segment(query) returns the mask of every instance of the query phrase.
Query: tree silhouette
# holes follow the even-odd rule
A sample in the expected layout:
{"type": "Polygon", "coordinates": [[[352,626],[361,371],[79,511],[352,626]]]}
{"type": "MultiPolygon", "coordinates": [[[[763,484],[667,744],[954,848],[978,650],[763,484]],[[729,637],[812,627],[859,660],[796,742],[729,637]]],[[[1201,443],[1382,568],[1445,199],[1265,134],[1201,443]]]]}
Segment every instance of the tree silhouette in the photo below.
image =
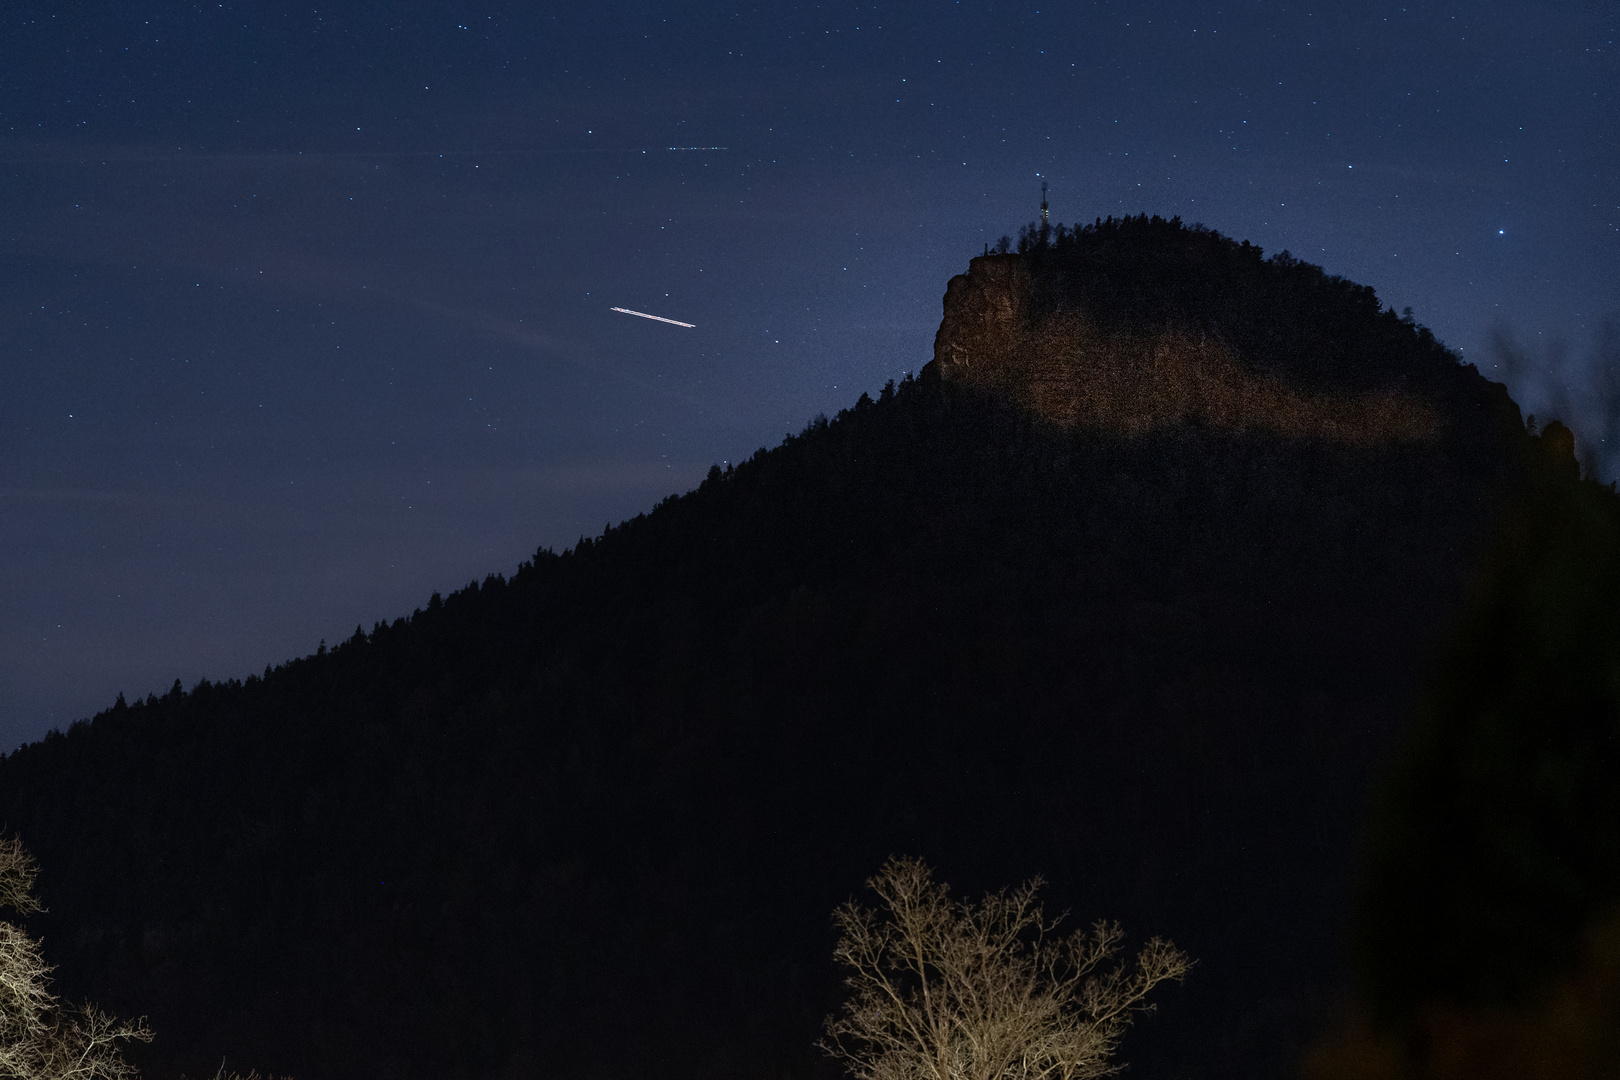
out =
{"type": "Polygon", "coordinates": [[[1574,430],[1576,451],[1584,473],[1597,480],[1612,481],[1620,470],[1620,322],[1610,318],[1601,324],[1585,356],[1576,356],[1563,339],[1555,336],[1539,353],[1523,343],[1505,322],[1492,327],[1488,343],[1495,374],[1544,415],[1556,418],[1574,430]]]}

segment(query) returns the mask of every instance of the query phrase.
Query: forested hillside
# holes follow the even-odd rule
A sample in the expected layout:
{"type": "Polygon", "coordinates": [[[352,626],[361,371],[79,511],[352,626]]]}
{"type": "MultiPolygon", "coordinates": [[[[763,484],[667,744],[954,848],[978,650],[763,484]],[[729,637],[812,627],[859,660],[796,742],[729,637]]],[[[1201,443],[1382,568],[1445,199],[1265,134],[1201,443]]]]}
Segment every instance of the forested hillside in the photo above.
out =
{"type": "Polygon", "coordinates": [[[1348,442],[1187,421],[1136,435],[1046,422],[1003,394],[924,370],[592,540],[533,560],[274,671],[119,704],[0,762],[0,818],[37,855],[45,913],[33,918],[65,993],[150,1019],[158,1040],[135,1055],[153,1072],[211,1073],[219,1057],[308,1079],[460,1076],[733,1077],[834,1075],[811,1045],[839,997],[830,914],[891,853],[919,854],[964,893],[1046,875],[1053,906],[1171,938],[1199,963],[1125,1043],[1137,1078],[1280,1076],[1342,990],[1353,842],[1370,784],[1397,737],[1435,636],[1459,606],[1472,561],[1505,494],[1566,452],[1528,434],[1508,396],[1359,288],[1209,233],[1142,218],[1020,255],[1042,311],[1077,305],[1108,326],[1188,321],[1263,374],[1322,388],[1399,385],[1444,419],[1434,438],[1348,442]],[[1317,342],[1352,343],[1323,367],[1317,342]],[[1192,293],[1249,300],[1196,306],[1192,293]]]}

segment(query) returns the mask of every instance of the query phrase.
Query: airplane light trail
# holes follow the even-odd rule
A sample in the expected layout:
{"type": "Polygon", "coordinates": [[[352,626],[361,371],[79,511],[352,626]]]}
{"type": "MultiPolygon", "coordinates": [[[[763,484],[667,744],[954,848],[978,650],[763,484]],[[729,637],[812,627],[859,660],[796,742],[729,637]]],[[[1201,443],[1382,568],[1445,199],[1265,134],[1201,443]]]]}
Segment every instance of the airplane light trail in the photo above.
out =
{"type": "Polygon", "coordinates": [[[695,324],[675,320],[620,307],[612,307],[611,310],[686,328],[695,328],[695,324]]]}

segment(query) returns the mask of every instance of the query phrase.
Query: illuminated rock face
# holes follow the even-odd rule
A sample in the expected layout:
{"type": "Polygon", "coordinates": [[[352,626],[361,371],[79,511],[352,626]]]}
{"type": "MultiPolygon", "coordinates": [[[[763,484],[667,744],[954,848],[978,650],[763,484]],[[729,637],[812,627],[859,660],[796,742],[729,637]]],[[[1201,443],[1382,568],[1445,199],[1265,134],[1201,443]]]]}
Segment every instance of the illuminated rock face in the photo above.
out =
{"type": "Polygon", "coordinates": [[[942,323],[935,336],[934,357],[944,378],[970,380],[975,374],[1005,368],[1013,362],[1016,341],[1027,329],[1026,310],[1031,281],[1022,258],[1016,255],[987,255],[971,259],[968,274],[952,277],[947,285],[942,323]]]}
{"type": "Polygon", "coordinates": [[[941,378],[1006,395],[1048,421],[1132,436],[1174,425],[1189,424],[1351,444],[1434,440],[1445,428],[1440,413],[1415,395],[1398,389],[1356,393],[1333,393],[1296,387],[1279,377],[1255,371],[1226,344],[1208,334],[1170,327],[1151,332],[1105,329],[1082,310],[1063,308],[1039,313],[1031,300],[1032,280],[1022,256],[990,255],[971,259],[969,273],[952,278],[947,287],[942,324],[936,336],[934,356],[941,378]]]}

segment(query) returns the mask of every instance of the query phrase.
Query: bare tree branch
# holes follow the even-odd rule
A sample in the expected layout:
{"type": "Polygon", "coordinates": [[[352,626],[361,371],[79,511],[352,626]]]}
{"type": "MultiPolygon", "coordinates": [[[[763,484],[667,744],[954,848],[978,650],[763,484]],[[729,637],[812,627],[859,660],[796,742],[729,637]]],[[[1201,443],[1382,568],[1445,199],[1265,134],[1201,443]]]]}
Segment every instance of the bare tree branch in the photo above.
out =
{"type": "MultiPolygon", "coordinates": [[[[81,1008],[64,1005],[49,989],[51,967],[44,963],[39,944],[11,923],[0,922],[0,1076],[17,1080],[129,1080],[137,1071],[120,1055],[120,1044],[133,1040],[148,1041],[153,1037],[144,1020],[123,1021],[90,1004],[81,1008]]],[[[32,891],[38,868],[17,837],[0,838],[0,904],[25,915],[42,909],[32,891]]]]}
{"type": "Polygon", "coordinates": [[[1098,922],[1090,930],[1057,936],[1058,918],[1047,919],[1038,900],[1042,879],[985,896],[979,903],[953,901],[920,858],[895,857],[867,882],[887,908],[884,917],[848,902],[833,913],[841,934],[833,955],[852,970],[845,981],[852,992],[840,1015],[827,1018],[827,1035],[817,1045],[846,1065],[857,1080],[1088,1080],[1117,1073],[1121,1067],[1110,1063],[1134,1014],[1152,1011],[1144,999],[1158,982],[1183,979],[1193,962],[1167,941],[1151,939],[1128,969],[1122,962],[1099,976],[1097,968],[1117,955],[1124,935],[1116,923],[1098,922]]]}
{"type": "Polygon", "coordinates": [[[31,856],[23,847],[19,837],[0,837],[0,909],[11,909],[23,916],[42,910],[33,893],[33,888],[38,869],[31,856]]]}

